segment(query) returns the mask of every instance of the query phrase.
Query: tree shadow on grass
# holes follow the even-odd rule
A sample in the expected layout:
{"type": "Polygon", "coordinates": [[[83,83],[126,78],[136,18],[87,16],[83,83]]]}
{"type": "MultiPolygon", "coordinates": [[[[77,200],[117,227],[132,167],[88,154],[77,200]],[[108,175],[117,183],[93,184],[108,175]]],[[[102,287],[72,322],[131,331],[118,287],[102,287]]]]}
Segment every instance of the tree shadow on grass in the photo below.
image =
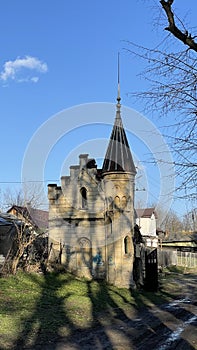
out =
{"type": "MultiPolygon", "coordinates": [[[[77,303],[77,291],[72,291],[69,287],[69,283],[75,281],[74,277],[68,274],[48,273],[41,278],[35,274],[29,274],[28,276],[35,284],[39,284],[40,290],[39,296],[35,303],[34,311],[26,318],[21,321],[21,331],[12,347],[9,348],[13,350],[24,349],[41,349],[54,350],[58,348],[63,344],[65,349],[80,349],[84,348],[91,349],[95,346],[96,350],[98,343],[102,345],[104,349],[108,343],[109,349],[113,348],[108,337],[105,333],[104,328],[101,329],[97,319],[93,303],[97,301],[93,298],[90,286],[91,282],[85,281],[81,281],[80,283],[84,289],[84,296],[89,296],[91,315],[91,321],[88,323],[86,319],[86,326],[80,327],[72,320],[74,319],[70,312],[66,307],[66,301],[70,300],[77,303]],[[92,327],[96,327],[99,332],[98,336],[91,338],[92,327]],[[99,338],[102,332],[102,340],[99,338]]],[[[80,317],[79,310],[75,310],[75,306],[73,303],[72,308],[74,313],[80,317]]],[[[0,345],[0,350],[4,350],[3,349],[0,345]]],[[[99,292],[103,293],[103,289],[99,292]]],[[[100,297],[98,302],[100,303],[100,297]]]]}
{"type": "MultiPolygon", "coordinates": [[[[155,349],[160,349],[160,344],[165,342],[166,337],[170,336],[171,331],[160,318],[158,312],[154,313],[151,307],[147,306],[147,301],[150,302],[162,311],[162,307],[169,296],[164,295],[160,306],[153,293],[131,291],[130,295],[122,290],[108,285],[104,282],[83,280],[79,281],[69,274],[48,273],[42,278],[35,274],[28,274],[29,278],[36,284],[39,284],[41,293],[35,303],[34,311],[26,318],[22,319],[21,324],[21,331],[10,350],[27,349],[37,350],[74,349],[92,350],[103,349],[146,350],[148,345],[155,349]],[[73,280],[77,288],[72,290],[73,280]],[[86,302],[90,315],[86,310],[86,302]],[[84,314],[80,314],[81,310],[84,314]],[[81,323],[83,319],[84,324],[81,323]]],[[[195,349],[186,341],[181,341],[186,349],[195,349]]],[[[0,350],[4,350],[0,344],[0,350]]]]}
{"type": "Polygon", "coordinates": [[[75,326],[67,316],[65,310],[64,297],[58,296],[57,292],[62,286],[69,282],[69,275],[61,276],[62,278],[56,273],[47,273],[42,280],[35,274],[30,274],[29,276],[35,284],[39,284],[41,291],[40,296],[36,302],[35,308],[33,313],[27,318],[22,320],[21,327],[21,332],[18,337],[13,347],[13,350],[18,349],[33,349],[38,345],[42,350],[44,344],[48,344],[48,347],[60,338],[59,331],[61,327],[66,325],[68,332],[72,332],[75,330],[75,326]]]}

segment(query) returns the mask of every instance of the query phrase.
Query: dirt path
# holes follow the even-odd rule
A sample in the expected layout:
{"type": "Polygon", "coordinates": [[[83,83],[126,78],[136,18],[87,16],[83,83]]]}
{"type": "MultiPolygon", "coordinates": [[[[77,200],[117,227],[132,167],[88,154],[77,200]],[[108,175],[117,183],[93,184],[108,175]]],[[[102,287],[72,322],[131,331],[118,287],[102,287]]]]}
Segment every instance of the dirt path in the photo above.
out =
{"type": "Polygon", "coordinates": [[[197,349],[197,276],[193,275],[176,275],[176,281],[172,281],[171,288],[176,287],[176,293],[177,297],[175,301],[157,306],[149,301],[149,307],[145,307],[139,310],[130,309],[123,311],[116,308],[112,314],[100,315],[97,319],[97,323],[91,330],[76,331],[72,338],[66,337],[57,343],[49,345],[49,343],[45,349],[42,345],[42,350],[97,350],[109,349],[118,350],[169,350],[177,349],[182,350],[197,349]]]}

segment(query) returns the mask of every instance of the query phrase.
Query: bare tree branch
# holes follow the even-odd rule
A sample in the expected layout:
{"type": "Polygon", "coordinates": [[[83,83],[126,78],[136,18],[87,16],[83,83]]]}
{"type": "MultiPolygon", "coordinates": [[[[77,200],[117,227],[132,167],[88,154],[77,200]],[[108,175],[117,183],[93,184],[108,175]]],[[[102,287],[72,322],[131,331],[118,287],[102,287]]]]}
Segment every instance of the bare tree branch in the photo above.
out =
{"type": "Polygon", "coordinates": [[[166,14],[168,21],[169,26],[164,29],[170,32],[177,38],[190,48],[190,49],[196,51],[197,53],[197,44],[191,34],[186,31],[184,33],[176,26],[174,18],[174,14],[172,10],[172,5],[174,2],[174,0],[160,0],[160,2],[166,14]]]}
{"type": "Polygon", "coordinates": [[[131,95],[145,102],[145,109],[146,113],[154,113],[164,119],[165,114],[167,117],[167,125],[163,128],[165,131],[164,135],[168,142],[174,154],[175,159],[174,163],[179,181],[178,190],[182,189],[186,186],[188,190],[188,198],[197,196],[195,189],[197,182],[196,174],[197,170],[196,158],[197,148],[197,137],[196,133],[197,119],[197,70],[196,53],[186,50],[179,52],[168,52],[156,49],[151,49],[130,43],[126,51],[133,55],[147,64],[144,70],[139,75],[150,84],[150,87],[144,91],[131,93],[131,95]]]}

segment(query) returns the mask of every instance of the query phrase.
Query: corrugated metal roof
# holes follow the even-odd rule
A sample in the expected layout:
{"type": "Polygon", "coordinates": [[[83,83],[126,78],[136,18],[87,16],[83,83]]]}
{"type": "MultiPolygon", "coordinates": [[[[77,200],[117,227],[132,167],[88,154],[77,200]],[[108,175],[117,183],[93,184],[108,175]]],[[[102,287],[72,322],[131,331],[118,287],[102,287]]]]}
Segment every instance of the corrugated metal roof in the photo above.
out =
{"type": "Polygon", "coordinates": [[[11,225],[14,223],[12,222],[19,223],[21,222],[21,220],[17,220],[19,219],[15,216],[9,213],[0,213],[0,225],[11,225]]]}
{"type": "Polygon", "coordinates": [[[108,172],[128,172],[136,174],[136,169],[133,160],[129,145],[125,131],[123,125],[120,112],[120,105],[118,102],[117,107],[116,116],[110,139],[108,146],[103,164],[102,171],[103,173],[108,172]]]}

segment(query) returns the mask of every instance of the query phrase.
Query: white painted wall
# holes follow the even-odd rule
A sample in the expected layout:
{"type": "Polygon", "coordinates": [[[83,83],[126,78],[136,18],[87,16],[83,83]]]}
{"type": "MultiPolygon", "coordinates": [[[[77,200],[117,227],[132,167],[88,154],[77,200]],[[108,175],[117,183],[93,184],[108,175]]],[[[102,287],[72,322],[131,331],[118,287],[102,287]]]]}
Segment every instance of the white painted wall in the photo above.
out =
{"type": "Polygon", "coordinates": [[[156,236],[156,219],[154,214],[154,212],[150,218],[136,218],[136,222],[140,228],[140,231],[143,236],[156,236]]]}

